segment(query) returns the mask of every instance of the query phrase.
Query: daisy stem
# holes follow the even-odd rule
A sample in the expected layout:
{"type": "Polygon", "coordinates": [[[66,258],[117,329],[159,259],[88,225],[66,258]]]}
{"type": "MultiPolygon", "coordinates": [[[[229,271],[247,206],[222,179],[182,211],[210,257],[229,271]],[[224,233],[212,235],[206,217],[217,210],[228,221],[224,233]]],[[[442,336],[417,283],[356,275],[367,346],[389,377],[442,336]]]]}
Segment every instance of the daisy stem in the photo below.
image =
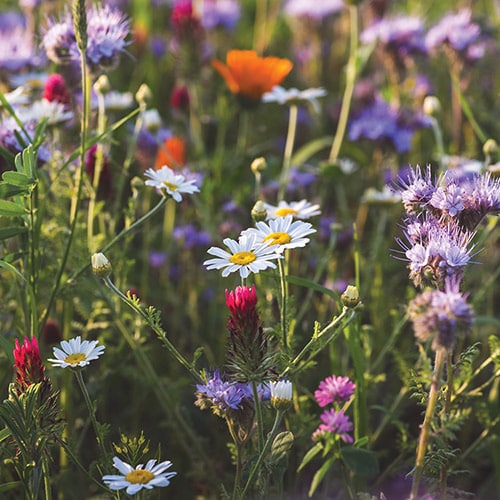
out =
{"type": "Polygon", "coordinates": [[[99,425],[95,416],[95,408],[88,391],[84,381],[81,369],[75,369],[74,372],[79,385],[85,400],[85,401],[90,417],[96,435],[96,439],[98,443],[103,460],[107,455],[106,448],[105,450],[104,441],[100,429],[99,425]]]}
{"type": "Polygon", "coordinates": [[[246,498],[246,495],[253,482],[255,477],[258,472],[267,453],[275,437],[280,423],[282,419],[284,414],[284,410],[277,410],[273,426],[267,437],[267,439],[260,453],[258,458],[253,467],[249,475],[248,479],[242,492],[240,496],[241,500],[242,499],[246,498]]]}
{"type": "Polygon", "coordinates": [[[280,278],[281,302],[280,316],[281,320],[282,337],[283,343],[283,349],[288,352],[287,326],[287,290],[286,275],[285,264],[284,260],[287,260],[287,256],[283,259],[278,259],[278,263],[280,278]]]}
{"type": "Polygon", "coordinates": [[[298,114],[298,107],[295,103],[289,106],[289,113],[288,128],[284,152],[283,162],[280,180],[279,192],[278,197],[278,201],[283,200],[289,175],[290,168],[296,133],[298,114]]]}
{"type": "Polygon", "coordinates": [[[439,393],[440,384],[446,353],[446,349],[438,349],[436,352],[434,370],[423,424],[421,429],[417,451],[412,487],[409,500],[415,499],[418,495],[418,489],[424,466],[424,461],[428,443],[432,420],[436,407],[437,397],[439,393]]]}
{"type": "Polygon", "coordinates": [[[106,285],[124,302],[132,309],[143,318],[148,325],[156,334],[163,344],[179,363],[186,368],[189,372],[198,382],[203,383],[204,381],[192,364],[178,351],[168,338],[164,330],[154,321],[152,317],[148,314],[132,300],[120,291],[114,284],[109,277],[103,278],[106,285]]]}
{"type": "Polygon", "coordinates": [[[350,23],[350,47],[349,58],[346,67],[346,84],[342,100],[339,119],[328,160],[331,164],[337,161],[346,130],[355,83],[356,77],[356,64],[358,48],[358,11],[355,5],[349,5],[350,23]]]}

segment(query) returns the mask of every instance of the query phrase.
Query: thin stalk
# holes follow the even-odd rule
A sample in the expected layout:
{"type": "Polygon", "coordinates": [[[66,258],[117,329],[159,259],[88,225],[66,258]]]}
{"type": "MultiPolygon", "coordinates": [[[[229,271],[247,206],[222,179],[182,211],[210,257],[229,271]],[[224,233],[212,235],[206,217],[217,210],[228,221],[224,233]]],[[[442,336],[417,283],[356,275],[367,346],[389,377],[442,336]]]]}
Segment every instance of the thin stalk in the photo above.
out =
{"type": "Polygon", "coordinates": [[[102,279],[106,285],[124,302],[140,316],[143,318],[148,325],[157,335],[167,349],[173,356],[198,382],[203,383],[204,381],[200,375],[192,365],[175,347],[166,336],[165,332],[154,323],[149,316],[142,308],[137,305],[118,289],[114,284],[109,277],[102,279]]]}
{"type": "Polygon", "coordinates": [[[104,445],[104,441],[95,415],[95,408],[82,376],[81,369],[74,370],[75,376],[77,380],[83,395],[90,417],[94,430],[100,451],[103,459],[107,456],[107,453],[104,445]]]}
{"type": "Polygon", "coordinates": [[[242,492],[240,496],[241,499],[245,499],[246,495],[250,488],[253,482],[256,475],[259,470],[273,440],[275,436],[279,426],[285,412],[281,410],[277,410],[273,426],[261,451],[258,458],[251,471],[249,475],[248,479],[242,492]]]}
{"type": "Polygon", "coordinates": [[[282,335],[283,348],[286,353],[288,351],[287,326],[287,288],[285,266],[284,259],[278,259],[278,265],[280,278],[280,282],[281,304],[280,315],[282,335]]]}
{"type": "Polygon", "coordinates": [[[51,481],[49,471],[48,457],[44,455],[42,458],[42,468],[44,480],[44,484],[45,500],[51,500],[52,498],[51,481]]]}
{"type": "Polygon", "coordinates": [[[259,453],[263,449],[264,443],[263,423],[262,410],[258,393],[257,387],[257,383],[252,379],[251,384],[253,397],[256,417],[257,423],[258,447],[259,453]]]}
{"type": "Polygon", "coordinates": [[[439,349],[436,351],[434,372],[431,384],[428,401],[423,424],[421,429],[417,451],[414,476],[409,500],[415,499],[418,495],[418,490],[424,467],[424,461],[428,444],[432,420],[434,416],[436,405],[446,353],[446,349],[439,349]]]}
{"type": "Polygon", "coordinates": [[[349,5],[350,25],[350,49],[348,61],[346,67],[346,84],[342,100],[339,120],[329,156],[328,163],[333,163],[337,160],[344,137],[347,125],[354,88],[356,77],[356,58],[357,60],[359,30],[358,25],[358,11],[355,5],[349,5]]]}
{"type": "MultiPolygon", "coordinates": [[[[292,369],[297,367],[299,363],[313,347],[321,337],[331,330],[338,328],[343,320],[345,319],[345,327],[349,324],[355,316],[355,310],[344,307],[340,315],[333,318],[331,322],[321,330],[318,334],[314,335],[284,370],[279,375],[278,379],[281,379],[287,375],[292,369]]],[[[327,343],[330,342],[339,334],[340,330],[335,332],[328,340],[327,343]]],[[[308,360],[311,360],[319,353],[313,351],[308,360]]]]}
{"type": "MultiPolygon", "coordinates": [[[[452,353],[450,350],[447,354],[447,360],[446,364],[447,370],[447,380],[445,399],[445,403],[441,413],[445,415],[450,413],[451,407],[451,403],[453,391],[453,380],[454,374],[452,362],[452,353]]],[[[446,500],[447,480],[448,470],[448,466],[446,463],[442,468],[440,472],[440,497],[442,500],[446,500]]]]}
{"type": "Polygon", "coordinates": [[[298,106],[295,104],[291,104],[289,108],[288,130],[285,144],[284,155],[279,188],[278,201],[283,200],[289,175],[291,165],[291,161],[295,140],[298,117],[298,106]]]}

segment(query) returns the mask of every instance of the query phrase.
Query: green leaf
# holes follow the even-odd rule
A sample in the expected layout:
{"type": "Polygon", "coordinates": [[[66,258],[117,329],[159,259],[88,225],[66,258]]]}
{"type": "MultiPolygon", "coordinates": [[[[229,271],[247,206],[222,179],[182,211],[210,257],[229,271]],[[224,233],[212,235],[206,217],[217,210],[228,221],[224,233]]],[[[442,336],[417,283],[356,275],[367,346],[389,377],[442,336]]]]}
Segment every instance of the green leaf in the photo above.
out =
{"type": "Polygon", "coordinates": [[[330,147],[333,140],[333,136],[325,136],[309,142],[300,148],[293,156],[291,160],[292,165],[299,165],[309,160],[312,156],[325,149],[330,147]]]}
{"type": "Polygon", "coordinates": [[[0,182],[0,198],[6,198],[14,196],[19,195],[29,194],[30,190],[25,187],[17,186],[1,181],[0,182]]]}
{"type": "Polygon", "coordinates": [[[334,463],[337,457],[331,457],[325,461],[320,469],[316,472],[314,476],[308,493],[309,497],[311,497],[321,482],[328,471],[334,463]]]}
{"type": "Polygon", "coordinates": [[[15,481],[13,482],[5,483],[0,485],[0,493],[2,493],[8,491],[17,487],[21,485],[21,482],[19,481],[15,481]]]}
{"type": "Polygon", "coordinates": [[[0,260],[0,267],[2,267],[6,269],[11,271],[19,277],[20,277],[22,281],[25,281],[25,279],[23,275],[11,264],[2,260],[0,260]]]}
{"type": "Polygon", "coordinates": [[[362,476],[373,476],[379,473],[379,469],[378,460],[372,451],[351,446],[346,446],[341,448],[341,456],[346,466],[352,470],[355,473],[362,476]]]}
{"type": "Polygon", "coordinates": [[[317,455],[323,450],[323,446],[322,443],[318,442],[310,449],[308,451],[305,455],[301,463],[297,469],[297,472],[299,472],[317,455]]]}
{"type": "Polygon", "coordinates": [[[284,431],[276,435],[275,439],[273,441],[271,451],[271,463],[274,465],[278,465],[278,464],[286,461],[289,452],[293,445],[294,441],[294,436],[292,432],[288,431],[284,431]]]}
{"type": "Polygon", "coordinates": [[[10,430],[7,428],[5,428],[0,431],[0,442],[4,441],[7,438],[11,435],[10,430]]]}
{"type": "Polygon", "coordinates": [[[23,173],[11,171],[6,171],[2,176],[3,181],[7,182],[10,184],[17,186],[21,186],[25,187],[29,186],[33,186],[36,182],[33,178],[29,177],[23,173]]]}
{"type": "Polygon", "coordinates": [[[7,239],[22,233],[26,232],[27,230],[25,227],[21,226],[10,226],[8,227],[0,228],[0,241],[7,239]]]}
{"type": "Polygon", "coordinates": [[[25,208],[16,203],[11,201],[4,200],[0,200],[0,215],[8,217],[12,217],[21,216],[25,214],[25,208]]]}

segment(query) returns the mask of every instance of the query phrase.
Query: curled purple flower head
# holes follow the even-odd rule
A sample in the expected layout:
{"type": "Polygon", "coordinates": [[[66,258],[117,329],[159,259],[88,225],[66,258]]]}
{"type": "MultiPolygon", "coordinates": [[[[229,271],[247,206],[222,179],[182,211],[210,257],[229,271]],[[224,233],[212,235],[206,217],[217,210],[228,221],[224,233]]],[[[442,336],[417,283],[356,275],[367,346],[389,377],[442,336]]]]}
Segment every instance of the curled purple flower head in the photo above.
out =
{"type": "Polygon", "coordinates": [[[411,169],[406,179],[401,176],[399,179],[399,188],[404,206],[408,214],[414,214],[420,212],[423,206],[425,206],[430,200],[436,189],[432,176],[431,167],[428,165],[424,173],[418,164],[415,169],[411,169]]]}
{"type": "Polygon", "coordinates": [[[413,323],[416,338],[423,343],[432,339],[432,346],[435,351],[441,348],[449,349],[453,347],[458,334],[469,332],[473,322],[473,309],[466,301],[466,297],[459,291],[458,280],[452,279],[446,282],[445,291],[435,290],[425,291],[410,302],[408,310],[410,319],[413,323]]]}
{"type": "MultiPolygon", "coordinates": [[[[90,69],[93,73],[114,68],[117,64],[120,55],[129,43],[125,39],[129,33],[130,21],[120,10],[105,6],[92,6],[87,10],[88,39],[86,51],[86,59],[90,69]]],[[[67,64],[71,62],[80,60],[80,54],[77,44],[72,17],[69,12],[65,12],[60,21],[50,20],[43,37],[42,44],[49,59],[58,64],[67,64]]]]}
{"type": "Polygon", "coordinates": [[[410,232],[406,231],[405,235],[409,244],[407,244],[400,239],[396,240],[404,250],[405,256],[409,262],[410,276],[416,286],[431,284],[437,285],[439,289],[444,287],[444,280],[451,276],[462,277],[464,268],[471,260],[473,250],[475,246],[471,243],[474,233],[461,229],[458,225],[444,224],[431,216],[425,216],[422,220],[416,219],[411,219],[410,232]]]}
{"type": "Polygon", "coordinates": [[[349,417],[345,414],[343,410],[336,411],[335,409],[330,409],[324,411],[320,418],[323,422],[313,434],[313,440],[317,440],[332,434],[338,435],[345,443],[353,443],[353,437],[349,434],[353,429],[353,425],[349,417]]]}
{"type": "Polygon", "coordinates": [[[465,195],[465,189],[457,184],[451,183],[444,186],[438,186],[432,195],[429,204],[433,207],[440,210],[449,216],[454,217],[464,209],[463,199],[465,195]]]}
{"type": "Polygon", "coordinates": [[[354,393],[356,385],[347,377],[337,376],[333,375],[320,382],[317,390],[315,391],[314,396],[320,407],[323,407],[331,403],[338,403],[349,400],[354,393]]]}

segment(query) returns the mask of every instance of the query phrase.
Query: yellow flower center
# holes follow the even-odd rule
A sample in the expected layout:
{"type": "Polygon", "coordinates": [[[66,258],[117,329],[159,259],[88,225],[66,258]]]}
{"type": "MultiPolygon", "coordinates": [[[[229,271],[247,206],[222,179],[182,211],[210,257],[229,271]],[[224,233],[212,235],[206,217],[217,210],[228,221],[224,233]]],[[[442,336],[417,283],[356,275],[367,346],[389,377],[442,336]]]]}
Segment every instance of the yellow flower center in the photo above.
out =
{"type": "Polygon", "coordinates": [[[167,181],[163,181],[162,184],[172,191],[173,191],[177,190],[179,186],[178,185],[167,181]]]}
{"type": "Polygon", "coordinates": [[[147,470],[137,469],[132,471],[125,476],[125,480],[132,484],[146,484],[150,482],[155,477],[153,473],[147,470]]]}
{"type": "Polygon", "coordinates": [[[67,356],[64,361],[69,364],[72,365],[76,365],[81,362],[86,360],[87,358],[85,354],[81,353],[74,353],[67,356]]]}
{"type": "Polygon", "coordinates": [[[275,244],[283,245],[288,243],[291,241],[291,237],[288,233],[282,232],[275,232],[269,234],[264,238],[264,242],[270,242],[270,245],[277,245],[275,244]]]}
{"type": "Polygon", "coordinates": [[[275,211],[275,215],[279,216],[280,217],[284,217],[291,214],[292,215],[297,215],[298,213],[298,211],[291,208],[285,207],[281,207],[283,208],[280,208],[275,211]]]}
{"type": "Polygon", "coordinates": [[[256,260],[256,255],[252,252],[246,251],[242,251],[244,252],[238,252],[232,255],[229,259],[230,262],[234,264],[241,265],[245,265],[250,263],[256,260]]]}

